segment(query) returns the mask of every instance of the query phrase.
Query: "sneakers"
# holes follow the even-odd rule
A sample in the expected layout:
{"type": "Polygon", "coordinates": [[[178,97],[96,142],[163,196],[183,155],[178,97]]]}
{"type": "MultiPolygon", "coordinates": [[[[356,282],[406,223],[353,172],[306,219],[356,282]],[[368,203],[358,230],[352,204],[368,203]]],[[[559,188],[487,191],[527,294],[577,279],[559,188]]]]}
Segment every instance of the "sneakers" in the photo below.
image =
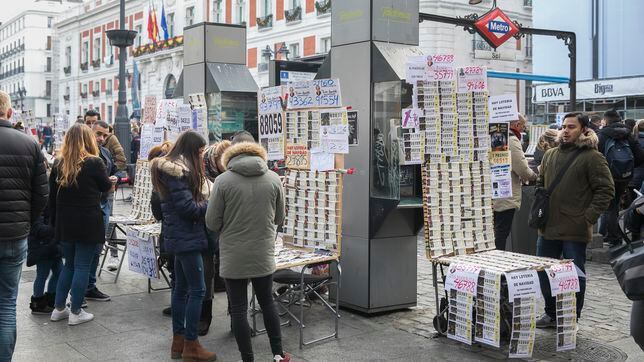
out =
{"type": "Polygon", "coordinates": [[[48,305],[48,301],[47,297],[43,295],[44,296],[38,297],[31,296],[31,301],[29,306],[32,314],[39,315],[47,315],[52,313],[54,309],[48,305]]]}
{"type": "Polygon", "coordinates": [[[544,313],[536,322],[536,328],[542,328],[540,329],[551,328],[555,328],[556,326],[556,321],[548,315],[544,313]]]}
{"type": "Polygon", "coordinates": [[[283,357],[279,355],[275,355],[273,361],[276,362],[289,362],[291,361],[291,357],[289,353],[284,353],[284,357],[283,357]]]}
{"type": "Polygon", "coordinates": [[[96,287],[85,292],[85,298],[88,300],[98,301],[102,301],[106,302],[111,300],[110,296],[103,293],[96,287]]]}
{"type": "Polygon", "coordinates": [[[118,267],[119,263],[119,261],[118,257],[114,256],[110,256],[108,259],[107,266],[107,270],[112,271],[116,271],[118,267]]]}
{"type": "Polygon", "coordinates": [[[69,318],[70,312],[70,310],[67,306],[64,310],[60,311],[59,310],[55,308],[52,312],[50,319],[50,320],[54,322],[69,318]]]}
{"type": "Polygon", "coordinates": [[[90,313],[86,312],[81,308],[80,312],[79,314],[69,313],[69,316],[68,325],[72,326],[88,322],[94,319],[94,315],[90,313]]]}

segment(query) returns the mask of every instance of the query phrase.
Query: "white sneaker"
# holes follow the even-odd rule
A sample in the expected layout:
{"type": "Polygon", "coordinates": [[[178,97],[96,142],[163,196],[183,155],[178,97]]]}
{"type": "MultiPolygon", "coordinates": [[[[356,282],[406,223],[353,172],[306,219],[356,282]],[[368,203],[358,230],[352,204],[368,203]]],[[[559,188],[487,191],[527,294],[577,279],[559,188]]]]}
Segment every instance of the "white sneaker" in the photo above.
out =
{"type": "Polygon", "coordinates": [[[68,318],[70,314],[70,310],[67,306],[64,310],[60,311],[58,309],[54,308],[51,315],[50,320],[55,322],[58,321],[68,318]]]}
{"type": "Polygon", "coordinates": [[[116,271],[118,267],[119,261],[118,257],[110,256],[108,260],[107,267],[108,270],[111,271],[116,271]]]}
{"type": "Polygon", "coordinates": [[[76,325],[88,322],[94,319],[94,315],[90,313],[86,312],[81,308],[80,313],[78,314],[71,313],[69,314],[69,318],[68,325],[76,325]]]}

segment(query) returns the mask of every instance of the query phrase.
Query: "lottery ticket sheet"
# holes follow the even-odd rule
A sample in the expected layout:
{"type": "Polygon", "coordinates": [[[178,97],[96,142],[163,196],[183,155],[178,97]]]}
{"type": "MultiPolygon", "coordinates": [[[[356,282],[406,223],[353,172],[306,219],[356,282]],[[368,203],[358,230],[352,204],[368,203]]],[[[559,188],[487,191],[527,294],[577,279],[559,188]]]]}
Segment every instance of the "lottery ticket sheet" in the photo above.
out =
{"type": "Polygon", "coordinates": [[[142,224],[154,222],[154,218],[152,214],[150,202],[153,186],[151,180],[150,161],[138,159],[136,167],[136,174],[132,194],[132,207],[129,215],[122,217],[117,216],[109,218],[111,223],[128,224],[142,224]]]}
{"type": "Polygon", "coordinates": [[[556,339],[557,351],[564,351],[574,349],[576,348],[577,315],[576,308],[576,292],[565,292],[557,295],[556,298],[556,312],[557,330],[556,339]]]}
{"type": "Polygon", "coordinates": [[[474,299],[473,295],[462,291],[451,289],[449,292],[449,301],[448,320],[447,337],[470,345],[472,344],[472,320],[474,304],[474,299]]]}
{"type": "Polygon", "coordinates": [[[501,293],[501,272],[483,270],[479,273],[476,300],[476,310],[475,341],[493,346],[499,348],[500,346],[500,329],[501,315],[500,311],[501,293]]]}
{"type": "Polygon", "coordinates": [[[515,297],[512,303],[512,330],[509,348],[509,358],[528,358],[532,356],[534,346],[536,326],[536,296],[515,297]]]}

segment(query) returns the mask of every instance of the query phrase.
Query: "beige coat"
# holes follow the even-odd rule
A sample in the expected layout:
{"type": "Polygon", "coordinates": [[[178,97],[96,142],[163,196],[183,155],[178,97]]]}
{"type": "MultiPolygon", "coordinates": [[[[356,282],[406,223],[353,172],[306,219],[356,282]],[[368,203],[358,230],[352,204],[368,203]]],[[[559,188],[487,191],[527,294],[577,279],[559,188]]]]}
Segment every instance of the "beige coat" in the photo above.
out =
{"type": "Polygon", "coordinates": [[[511,164],[512,190],[513,196],[510,198],[493,200],[493,209],[498,212],[513,209],[518,209],[521,205],[522,185],[521,181],[535,181],[538,175],[531,170],[526,159],[519,139],[510,131],[509,144],[509,148],[511,156],[511,164]]]}

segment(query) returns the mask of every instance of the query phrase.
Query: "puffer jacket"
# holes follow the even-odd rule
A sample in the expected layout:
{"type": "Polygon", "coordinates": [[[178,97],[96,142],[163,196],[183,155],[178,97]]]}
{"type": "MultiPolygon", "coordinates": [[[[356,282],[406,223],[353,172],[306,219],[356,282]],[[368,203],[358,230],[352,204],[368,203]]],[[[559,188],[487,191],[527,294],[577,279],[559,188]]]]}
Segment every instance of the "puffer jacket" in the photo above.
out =
{"type": "Polygon", "coordinates": [[[0,119],[0,243],[4,241],[15,241],[27,238],[30,232],[30,227],[40,216],[46,205],[49,191],[44,158],[39,146],[32,137],[14,129],[9,121],[0,119]]]}
{"type": "Polygon", "coordinates": [[[571,165],[551,195],[549,200],[548,219],[545,227],[539,230],[540,235],[549,240],[562,240],[589,243],[592,236],[592,226],[606,209],[613,198],[615,190],[611,173],[606,160],[597,149],[598,139],[594,131],[588,129],[573,145],[563,144],[546,152],[541,165],[541,172],[537,180],[537,186],[548,188],[556,176],[572,155],[580,148],[584,150],[571,165]]]}
{"type": "Polygon", "coordinates": [[[53,260],[61,257],[59,246],[54,237],[55,235],[55,231],[50,219],[50,212],[47,206],[39,218],[32,226],[28,240],[28,245],[27,266],[32,266],[42,261],[49,260],[53,260]]]}
{"type": "Polygon", "coordinates": [[[210,191],[211,183],[205,179],[202,189],[204,200],[199,202],[195,200],[190,190],[187,176],[190,172],[182,158],[174,161],[163,157],[152,160],[152,169],[159,173],[161,181],[168,190],[168,195],[160,195],[161,200],[163,239],[165,252],[173,254],[195,251],[205,251],[208,247],[208,243],[204,219],[207,207],[207,201],[210,191]]]}
{"type": "Polygon", "coordinates": [[[127,162],[123,147],[121,145],[118,139],[115,135],[109,135],[105,141],[104,147],[106,147],[110,152],[113,158],[115,164],[118,171],[122,171],[126,170],[127,162]]]}
{"type": "Polygon", "coordinates": [[[216,178],[212,193],[209,201],[206,222],[209,229],[219,234],[220,262],[220,274],[223,278],[243,279],[267,276],[275,272],[274,248],[277,226],[283,223],[285,215],[284,194],[278,174],[268,170],[266,150],[257,143],[242,142],[231,146],[224,153],[222,163],[227,170],[216,178]]]}
{"type": "Polygon", "coordinates": [[[600,152],[605,155],[606,148],[605,150],[606,143],[609,139],[624,140],[628,143],[634,158],[634,166],[636,167],[644,163],[644,151],[636,139],[631,135],[632,131],[624,123],[619,122],[608,125],[600,130],[598,134],[598,145],[597,147],[600,152]]]}

